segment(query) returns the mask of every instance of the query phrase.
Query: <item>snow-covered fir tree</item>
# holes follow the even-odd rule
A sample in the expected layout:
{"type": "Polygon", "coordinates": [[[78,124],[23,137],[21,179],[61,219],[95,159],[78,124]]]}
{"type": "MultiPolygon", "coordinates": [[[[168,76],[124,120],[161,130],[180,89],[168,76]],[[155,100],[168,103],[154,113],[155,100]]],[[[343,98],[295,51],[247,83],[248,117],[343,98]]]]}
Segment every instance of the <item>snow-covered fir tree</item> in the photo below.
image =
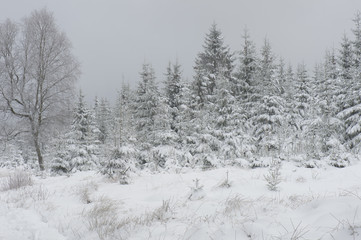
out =
{"type": "Polygon", "coordinates": [[[246,99],[248,96],[250,90],[251,92],[251,86],[254,86],[255,77],[258,67],[258,63],[256,49],[254,42],[250,38],[250,36],[246,28],[242,37],[243,39],[242,48],[240,52],[239,61],[240,64],[237,73],[236,72],[237,85],[236,89],[239,95],[241,95],[241,99],[246,99]]]}
{"type": "Polygon", "coordinates": [[[203,46],[204,50],[197,56],[194,69],[195,71],[195,75],[192,87],[193,92],[198,104],[201,106],[210,102],[214,102],[214,93],[217,87],[217,79],[221,76],[226,78],[230,80],[231,79],[234,66],[233,65],[233,56],[230,51],[228,47],[224,45],[223,38],[221,31],[218,29],[216,23],[211,26],[209,33],[206,36],[205,41],[203,46]]]}
{"type": "Polygon", "coordinates": [[[219,139],[214,135],[215,123],[212,119],[217,119],[217,95],[223,86],[219,85],[222,80],[234,84],[234,80],[232,76],[234,67],[233,62],[233,54],[231,54],[229,47],[224,45],[222,33],[214,23],[210,29],[209,33],[206,35],[203,47],[203,51],[199,53],[196,59],[194,68],[195,74],[191,87],[192,91],[192,98],[191,107],[193,112],[192,115],[193,119],[191,119],[194,127],[194,131],[192,134],[192,155],[194,156],[195,162],[202,164],[205,166],[211,166],[216,159],[217,153],[220,148],[219,139]]]}
{"type": "Polygon", "coordinates": [[[338,117],[342,119],[344,123],[345,127],[345,131],[344,135],[347,146],[355,152],[358,152],[360,149],[361,135],[361,100],[360,96],[361,86],[361,13],[357,12],[355,17],[353,21],[354,21],[355,26],[353,30],[354,37],[353,46],[353,54],[354,58],[353,71],[353,75],[351,80],[345,82],[346,92],[344,101],[343,101],[345,105],[343,110],[339,112],[338,117]]]}
{"type": "Polygon", "coordinates": [[[74,114],[73,121],[70,129],[63,137],[51,167],[54,172],[61,173],[66,173],[79,170],[82,171],[95,169],[98,163],[99,149],[97,137],[99,133],[99,131],[96,126],[94,115],[86,106],[82,92],[80,91],[74,114]]]}
{"type": "Polygon", "coordinates": [[[133,104],[133,112],[136,135],[137,141],[141,144],[143,149],[150,149],[151,146],[154,145],[155,140],[156,116],[158,114],[160,101],[158,88],[155,81],[155,74],[153,69],[150,64],[144,63],[142,67],[142,71],[140,72],[141,80],[138,85],[136,93],[135,101],[133,104]]]}
{"type": "Polygon", "coordinates": [[[280,142],[277,138],[277,132],[284,120],[284,101],[281,96],[282,92],[280,82],[283,80],[278,80],[276,76],[276,70],[275,58],[272,52],[271,47],[267,39],[265,39],[261,52],[260,63],[260,67],[257,73],[258,81],[254,88],[254,91],[252,99],[255,103],[253,104],[252,111],[253,115],[251,119],[254,128],[253,133],[256,139],[259,153],[264,154],[269,154],[276,151],[279,153],[280,149],[280,142]]]}
{"type": "Polygon", "coordinates": [[[182,83],[182,75],[181,68],[180,64],[177,62],[174,64],[169,63],[166,73],[166,79],[164,82],[165,98],[165,102],[168,106],[170,112],[172,116],[171,129],[175,131],[176,132],[178,132],[176,120],[179,119],[179,113],[180,107],[182,103],[182,92],[183,88],[182,83]]]}
{"type": "Polygon", "coordinates": [[[109,130],[110,130],[111,113],[111,109],[109,103],[105,98],[101,98],[100,103],[98,109],[98,115],[94,116],[96,117],[97,128],[99,129],[99,133],[98,138],[101,143],[104,144],[108,138],[110,134],[109,130]]]}
{"type": "Polygon", "coordinates": [[[359,11],[357,11],[353,20],[354,24],[354,29],[353,27],[352,31],[354,35],[353,45],[354,61],[354,76],[360,78],[360,71],[359,71],[361,67],[361,12],[359,11]]]}
{"type": "Polygon", "coordinates": [[[338,64],[340,73],[340,77],[346,81],[348,81],[352,79],[352,75],[353,75],[352,71],[353,61],[353,56],[352,43],[349,39],[345,33],[342,39],[341,46],[339,50],[338,60],[338,64]]]}
{"type": "Polygon", "coordinates": [[[275,94],[279,95],[280,90],[277,85],[275,77],[276,70],[275,57],[272,51],[271,46],[267,38],[265,38],[264,43],[264,44],[261,49],[260,63],[260,67],[258,72],[258,76],[257,92],[262,95],[271,95],[275,94]]]}
{"type": "Polygon", "coordinates": [[[117,92],[117,97],[114,108],[113,107],[112,115],[110,123],[110,128],[111,130],[110,137],[112,140],[112,145],[117,148],[132,142],[134,142],[133,135],[134,134],[132,120],[132,110],[131,106],[132,100],[131,91],[129,85],[122,82],[121,90],[117,92]]]}

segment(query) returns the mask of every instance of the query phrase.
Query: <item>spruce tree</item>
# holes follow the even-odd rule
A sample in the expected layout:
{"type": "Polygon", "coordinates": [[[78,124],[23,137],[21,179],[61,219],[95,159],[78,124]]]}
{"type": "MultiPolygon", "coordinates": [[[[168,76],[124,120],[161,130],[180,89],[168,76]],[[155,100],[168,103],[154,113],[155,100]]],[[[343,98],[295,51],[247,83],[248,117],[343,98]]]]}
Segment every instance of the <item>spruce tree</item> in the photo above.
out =
{"type": "MultiPolygon", "coordinates": [[[[311,106],[312,102],[311,93],[311,84],[306,68],[305,64],[299,64],[297,68],[297,70],[295,78],[295,91],[294,100],[295,98],[294,106],[294,110],[298,115],[301,121],[308,119],[308,118],[311,113],[311,106]]],[[[302,125],[302,123],[299,124],[302,125]]]]}
{"type": "Polygon", "coordinates": [[[260,68],[258,72],[258,81],[259,81],[257,86],[258,90],[258,93],[262,95],[271,95],[275,94],[279,95],[280,91],[281,90],[277,88],[277,85],[275,81],[276,68],[275,61],[275,57],[272,51],[271,46],[268,40],[265,37],[264,44],[261,49],[260,64],[260,68]]]}
{"type": "Polygon", "coordinates": [[[217,28],[216,24],[212,24],[209,32],[206,36],[203,48],[203,52],[199,53],[196,59],[194,68],[195,74],[191,87],[192,96],[190,104],[192,111],[190,120],[194,130],[189,139],[192,143],[191,150],[195,163],[201,164],[205,168],[216,165],[218,161],[217,157],[220,147],[220,140],[216,134],[217,120],[220,107],[219,95],[224,89],[223,81],[227,84],[235,84],[235,80],[233,77],[233,57],[228,47],[224,45],[223,38],[221,31],[217,28]]]}
{"type": "Polygon", "coordinates": [[[159,102],[159,95],[158,88],[155,82],[155,74],[153,69],[151,65],[145,63],[142,67],[142,72],[140,73],[141,79],[138,85],[136,93],[137,95],[135,100],[134,113],[133,113],[136,123],[137,139],[145,145],[149,145],[153,144],[154,138],[155,116],[157,113],[157,109],[159,102]]]}
{"type": "Polygon", "coordinates": [[[131,102],[131,94],[129,84],[125,84],[123,81],[120,92],[118,90],[116,102],[112,112],[111,130],[112,130],[110,136],[114,144],[114,147],[118,148],[129,143],[132,137],[133,131],[131,121],[132,123],[131,102]]]}
{"type": "MultiPolygon", "coordinates": [[[[326,52],[325,59],[323,67],[323,73],[319,73],[319,79],[316,78],[317,84],[315,84],[318,100],[319,98],[320,103],[318,107],[320,108],[320,115],[323,115],[328,118],[335,115],[339,110],[338,101],[338,97],[342,97],[339,95],[343,93],[339,92],[342,87],[339,83],[339,74],[335,52],[334,50],[326,52]]],[[[321,71],[321,65],[320,68],[321,71]]]]}
{"type": "Polygon", "coordinates": [[[194,71],[195,69],[195,75],[192,87],[196,100],[199,106],[202,107],[209,102],[214,102],[214,93],[216,89],[218,84],[217,80],[220,76],[225,78],[231,81],[232,77],[233,67],[233,58],[228,47],[224,45],[223,38],[221,31],[218,29],[216,23],[211,26],[209,33],[206,36],[205,41],[203,46],[204,50],[203,52],[199,53],[196,59],[195,64],[194,71]]]}
{"type": "Polygon", "coordinates": [[[284,59],[281,57],[277,66],[276,67],[276,85],[280,94],[280,96],[285,97],[286,97],[287,92],[286,92],[288,89],[287,76],[284,59]]]}
{"type": "Polygon", "coordinates": [[[354,57],[354,64],[355,70],[354,74],[359,76],[356,77],[360,77],[360,70],[359,72],[361,65],[361,12],[359,11],[357,11],[353,20],[354,24],[354,29],[352,29],[352,31],[354,35],[353,47],[354,57]]]}
{"type": "Polygon", "coordinates": [[[74,111],[73,121],[71,125],[70,130],[65,133],[63,137],[65,139],[57,152],[55,159],[53,160],[52,169],[54,172],[61,173],[61,172],[65,173],[79,171],[94,170],[98,163],[99,149],[97,139],[99,132],[96,126],[94,114],[86,107],[86,103],[84,101],[84,96],[80,90],[77,104],[74,111]]]}
{"type": "Polygon", "coordinates": [[[361,100],[359,94],[361,90],[361,13],[357,12],[355,17],[353,21],[354,21],[355,26],[353,30],[354,35],[353,48],[354,63],[353,66],[353,75],[351,80],[345,83],[346,87],[346,92],[344,101],[345,105],[342,110],[337,116],[343,120],[345,127],[345,132],[344,136],[346,141],[346,145],[351,149],[357,152],[359,148],[361,140],[361,100]]]}
{"type": "Polygon", "coordinates": [[[99,136],[98,138],[101,143],[104,144],[108,138],[110,133],[109,131],[110,131],[111,111],[109,103],[105,98],[101,98],[101,100],[99,106],[99,110],[97,118],[97,127],[99,130],[99,136]]]}
{"type": "Polygon", "coordinates": [[[240,58],[239,56],[240,65],[236,74],[237,81],[237,85],[236,89],[239,95],[241,95],[241,99],[246,99],[249,95],[250,90],[251,92],[251,86],[254,86],[255,77],[258,67],[258,63],[256,49],[254,42],[250,38],[250,36],[246,28],[242,37],[243,41],[242,48],[240,52],[240,58]]]}
{"type": "Polygon", "coordinates": [[[341,43],[341,47],[339,51],[338,61],[338,65],[340,70],[340,76],[344,81],[348,82],[352,79],[353,53],[352,47],[352,43],[344,33],[344,35],[341,43]]]}
{"type": "Polygon", "coordinates": [[[177,63],[173,65],[170,62],[167,68],[165,84],[165,101],[166,103],[169,107],[170,112],[172,116],[171,129],[175,131],[176,132],[178,132],[176,121],[179,119],[179,115],[180,107],[182,103],[182,98],[181,100],[183,87],[182,84],[182,77],[181,66],[177,63]]]}
{"type": "Polygon", "coordinates": [[[252,110],[253,115],[251,119],[254,126],[253,133],[256,139],[256,143],[258,146],[259,153],[263,154],[276,153],[280,153],[280,143],[278,135],[278,131],[284,120],[284,101],[281,96],[282,92],[280,83],[281,79],[279,81],[276,74],[276,67],[274,54],[272,52],[271,47],[267,39],[265,39],[261,52],[259,67],[257,74],[258,78],[252,96],[253,105],[252,110]]]}

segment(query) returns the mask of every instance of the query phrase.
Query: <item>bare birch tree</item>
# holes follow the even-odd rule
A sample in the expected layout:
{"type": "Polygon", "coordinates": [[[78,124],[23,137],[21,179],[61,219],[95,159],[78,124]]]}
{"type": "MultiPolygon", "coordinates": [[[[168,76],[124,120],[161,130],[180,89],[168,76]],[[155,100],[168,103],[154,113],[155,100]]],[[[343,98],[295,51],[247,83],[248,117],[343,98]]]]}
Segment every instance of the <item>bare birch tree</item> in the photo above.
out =
{"type": "Polygon", "coordinates": [[[57,124],[63,120],[69,110],[69,102],[73,94],[74,84],[80,74],[79,65],[77,61],[71,52],[71,44],[64,32],[61,32],[55,22],[53,15],[45,9],[35,11],[28,17],[23,19],[20,25],[10,20],[0,24],[0,97],[5,104],[5,110],[9,114],[21,119],[25,124],[27,132],[31,137],[37,156],[40,170],[44,170],[44,162],[41,144],[43,139],[57,124]]]}

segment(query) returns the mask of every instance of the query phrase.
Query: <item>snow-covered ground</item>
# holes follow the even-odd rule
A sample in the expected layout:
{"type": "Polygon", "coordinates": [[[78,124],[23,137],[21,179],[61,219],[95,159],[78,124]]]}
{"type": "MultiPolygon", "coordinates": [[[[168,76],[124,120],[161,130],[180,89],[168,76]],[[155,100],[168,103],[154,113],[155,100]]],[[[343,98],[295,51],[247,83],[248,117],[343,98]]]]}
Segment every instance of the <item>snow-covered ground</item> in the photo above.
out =
{"type": "MultiPolygon", "coordinates": [[[[0,192],[0,239],[8,240],[31,239],[37,240],[94,239],[262,239],[361,239],[361,163],[342,169],[327,167],[314,169],[300,168],[286,162],[281,167],[282,181],[277,192],[268,190],[264,176],[268,172],[268,168],[246,169],[232,167],[216,169],[207,171],[184,169],[177,173],[157,173],[143,172],[133,175],[129,185],[120,185],[95,172],[80,172],[70,176],[48,177],[34,177],[34,185],[19,189],[0,192]],[[228,174],[230,186],[221,186],[228,174]]],[[[12,171],[0,168],[0,181],[4,181],[12,171]]]]}

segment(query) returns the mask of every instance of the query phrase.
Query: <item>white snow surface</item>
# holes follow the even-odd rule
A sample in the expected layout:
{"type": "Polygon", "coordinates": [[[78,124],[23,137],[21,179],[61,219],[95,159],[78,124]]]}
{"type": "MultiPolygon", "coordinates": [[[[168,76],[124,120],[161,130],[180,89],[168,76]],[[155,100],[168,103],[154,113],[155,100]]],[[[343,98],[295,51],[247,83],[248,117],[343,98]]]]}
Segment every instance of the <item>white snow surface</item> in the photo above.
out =
{"type": "MultiPolygon", "coordinates": [[[[35,240],[96,239],[271,239],[361,239],[361,163],[341,169],[326,166],[312,169],[295,167],[292,163],[283,162],[281,170],[282,181],[277,192],[269,191],[263,176],[268,173],[268,168],[246,169],[232,167],[222,168],[205,171],[200,170],[182,169],[177,172],[167,172],[155,173],[144,171],[133,175],[129,185],[120,185],[93,171],[76,173],[70,176],[62,176],[41,178],[34,176],[34,185],[19,189],[0,192],[0,239],[9,240],[30,239],[35,240]],[[229,186],[223,184],[228,172],[229,186]],[[198,188],[194,185],[198,178],[198,188]]],[[[4,180],[12,171],[0,168],[0,181],[4,180]]]]}

